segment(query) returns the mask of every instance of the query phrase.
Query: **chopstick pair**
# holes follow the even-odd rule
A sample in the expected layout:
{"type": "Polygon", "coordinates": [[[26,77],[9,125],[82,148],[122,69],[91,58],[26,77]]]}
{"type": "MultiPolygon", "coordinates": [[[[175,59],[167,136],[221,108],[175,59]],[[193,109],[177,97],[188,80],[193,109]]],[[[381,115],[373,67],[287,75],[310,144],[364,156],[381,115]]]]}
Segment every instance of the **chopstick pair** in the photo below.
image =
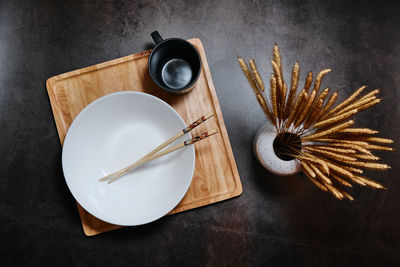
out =
{"type": "Polygon", "coordinates": [[[112,173],[104,177],[99,179],[99,181],[108,181],[109,184],[119,179],[133,168],[137,167],[140,165],[157,158],[177,150],[186,146],[191,145],[212,135],[216,134],[219,131],[216,129],[203,133],[199,136],[194,137],[183,142],[173,147],[167,149],[163,151],[159,152],[161,150],[185,134],[189,132],[199,125],[206,121],[214,115],[211,111],[180,131],[175,135],[151,151],[140,159],[134,163],[118,171],[112,173]]]}

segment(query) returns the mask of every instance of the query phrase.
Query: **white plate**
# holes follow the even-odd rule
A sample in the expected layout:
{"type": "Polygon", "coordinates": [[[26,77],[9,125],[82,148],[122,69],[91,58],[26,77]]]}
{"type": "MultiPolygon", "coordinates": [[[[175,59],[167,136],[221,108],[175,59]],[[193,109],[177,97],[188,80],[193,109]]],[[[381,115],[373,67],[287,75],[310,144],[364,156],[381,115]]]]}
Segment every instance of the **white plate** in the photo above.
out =
{"type": "MultiPolygon", "coordinates": [[[[168,139],[186,126],[185,122],[173,108],[163,101],[153,96],[143,93],[126,91],[107,95],[89,104],[75,119],[71,125],[65,138],[62,155],[62,163],[64,175],[68,186],[74,197],[84,209],[99,219],[113,224],[129,226],[144,224],[160,218],[173,209],[181,200],[187,191],[192,179],[195,163],[195,154],[193,146],[188,146],[138,167],[122,178],[113,183],[99,182],[98,179],[124,167],[134,162],[168,139]]],[[[170,145],[173,145],[191,137],[189,133],[170,145]]]]}

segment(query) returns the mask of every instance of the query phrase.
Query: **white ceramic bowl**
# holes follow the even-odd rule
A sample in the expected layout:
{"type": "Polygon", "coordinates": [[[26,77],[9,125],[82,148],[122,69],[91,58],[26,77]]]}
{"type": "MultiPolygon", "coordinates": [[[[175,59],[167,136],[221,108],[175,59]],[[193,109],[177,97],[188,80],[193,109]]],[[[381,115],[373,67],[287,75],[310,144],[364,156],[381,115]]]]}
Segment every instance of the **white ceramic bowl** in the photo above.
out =
{"type": "MultiPolygon", "coordinates": [[[[192,179],[195,163],[195,152],[193,146],[188,146],[138,167],[114,183],[98,182],[99,179],[134,162],[168,139],[186,126],[185,122],[173,108],[163,101],[153,96],[144,93],[125,91],[107,95],[89,104],[75,119],[71,125],[65,138],[62,155],[62,165],[65,178],[70,191],[81,206],[90,213],[101,220],[114,224],[128,226],[144,224],[155,220],[165,215],[179,203],[187,191],[192,179]]],[[[191,137],[189,133],[170,145],[171,146],[191,137]]]]}

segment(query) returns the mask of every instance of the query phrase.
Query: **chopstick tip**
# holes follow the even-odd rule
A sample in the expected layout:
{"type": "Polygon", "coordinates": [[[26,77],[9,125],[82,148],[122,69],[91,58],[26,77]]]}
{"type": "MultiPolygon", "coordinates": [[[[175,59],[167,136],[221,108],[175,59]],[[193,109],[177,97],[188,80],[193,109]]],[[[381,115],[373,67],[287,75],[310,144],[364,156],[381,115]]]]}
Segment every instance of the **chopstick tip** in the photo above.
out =
{"type": "Polygon", "coordinates": [[[208,119],[212,117],[213,115],[214,117],[214,113],[211,111],[212,112],[208,112],[205,116],[206,119],[208,119]]]}
{"type": "Polygon", "coordinates": [[[210,136],[218,133],[218,129],[216,128],[208,132],[209,137],[210,136]]]}

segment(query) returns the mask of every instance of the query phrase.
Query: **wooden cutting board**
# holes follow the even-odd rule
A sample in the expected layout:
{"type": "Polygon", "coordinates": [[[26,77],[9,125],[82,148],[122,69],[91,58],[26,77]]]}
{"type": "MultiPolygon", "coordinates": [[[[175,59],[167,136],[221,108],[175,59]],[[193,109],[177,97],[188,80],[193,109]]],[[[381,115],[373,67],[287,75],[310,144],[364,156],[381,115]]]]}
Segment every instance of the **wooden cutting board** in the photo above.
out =
{"type": "MultiPolygon", "coordinates": [[[[234,158],[218,100],[212,80],[203,45],[199,39],[188,40],[195,46],[201,56],[202,64],[202,71],[194,89],[186,95],[174,95],[161,90],[152,81],[148,72],[148,57],[151,51],[146,51],[102,63],[49,78],[46,84],[59,137],[62,145],[68,129],[74,119],[84,107],[96,99],[108,94],[119,91],[138,91],[148,93],[160,98],[167,102],[180,114],[188,125],[206,112],[213,111],[216,115],[204,124],[195,129],[192,134],[197,135],[206,129],[218,128],[219,132],[215,137],[207,139],[195,145],[196,161],[194,176],[188,191],[182,200],[169,214],[181,212],[238,196],[242,193],[242,186],[234,158]]],[[[78,208],[84,232],[88,236],[94,235],[122,227],[117,225],[113,225],[100,220],[88,213],[78,203],[78,208]]]]}

